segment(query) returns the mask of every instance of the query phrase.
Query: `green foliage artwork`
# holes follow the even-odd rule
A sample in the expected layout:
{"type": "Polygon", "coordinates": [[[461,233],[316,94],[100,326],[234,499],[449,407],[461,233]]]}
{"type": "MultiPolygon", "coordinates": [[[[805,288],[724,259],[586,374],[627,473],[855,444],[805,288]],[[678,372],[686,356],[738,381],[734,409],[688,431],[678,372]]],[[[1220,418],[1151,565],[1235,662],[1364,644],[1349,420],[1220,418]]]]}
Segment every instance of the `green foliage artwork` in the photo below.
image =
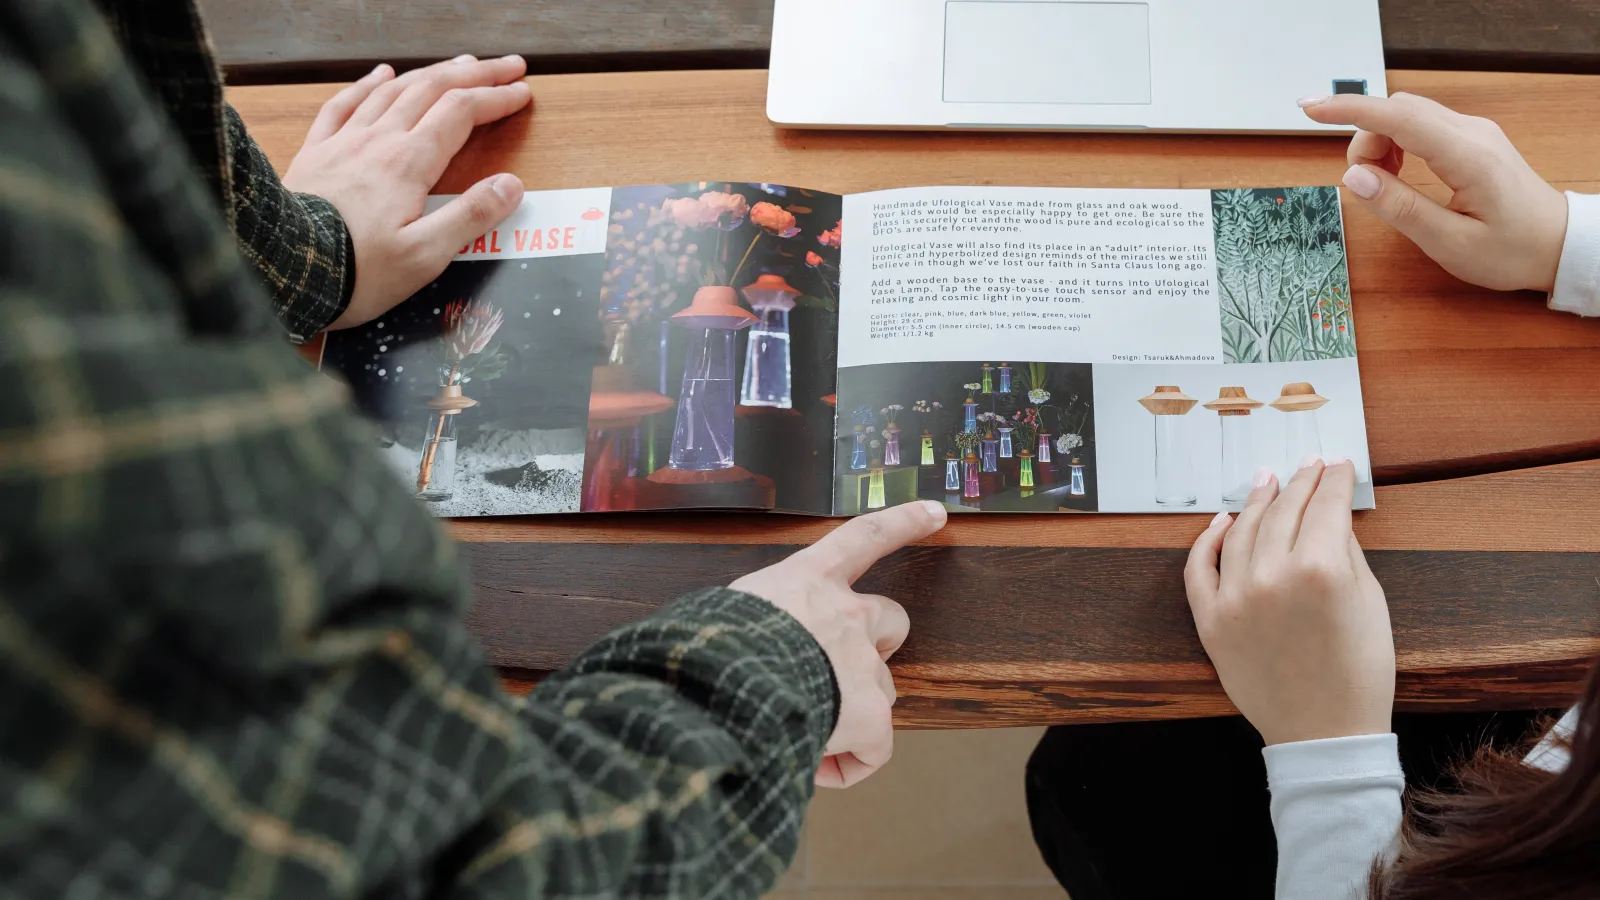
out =
{"type": "Polygon", "coordinates": [[[1212,195],[1223,343],[1227,363],[1253,363],[1326,359],[1355,356],[1355,341],[1338,195],[1333,187],[1299,187],[1295,188],[1215,190],[1212,195]]]}

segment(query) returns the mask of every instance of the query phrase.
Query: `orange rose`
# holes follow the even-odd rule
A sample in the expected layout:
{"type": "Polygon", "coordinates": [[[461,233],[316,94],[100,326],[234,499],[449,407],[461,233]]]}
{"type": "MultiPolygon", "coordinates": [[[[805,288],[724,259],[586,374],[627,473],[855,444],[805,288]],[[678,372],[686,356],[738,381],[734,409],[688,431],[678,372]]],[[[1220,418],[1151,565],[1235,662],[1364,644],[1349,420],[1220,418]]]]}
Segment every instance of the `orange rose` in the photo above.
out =
{"type": "Polygon", "coordinates": [[[763,201],[755,204],[750,211],[750,221],[770,233],[789,238],[799,231],[794,215],[776,205],[763,201]]]}
{"type": "Polygon", "coordinates": [[[824,261],[822,257],[816,253],[811,251],[807,251],[805,258],[806,265],[814,268],[823,264],[824,261]]]}

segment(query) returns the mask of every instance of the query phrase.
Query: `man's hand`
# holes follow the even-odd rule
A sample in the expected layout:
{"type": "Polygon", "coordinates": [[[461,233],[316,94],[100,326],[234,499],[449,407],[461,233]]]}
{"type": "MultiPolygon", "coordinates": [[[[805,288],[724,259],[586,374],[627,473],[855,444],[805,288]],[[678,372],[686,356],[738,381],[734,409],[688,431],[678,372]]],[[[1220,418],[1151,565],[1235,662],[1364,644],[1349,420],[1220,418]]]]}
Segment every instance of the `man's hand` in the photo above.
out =
{"type": "Polygon", "coordinates": [[[522,58],[514,56],[482,61],[463,56],[397,76],[386,64],[339,92],[324,105],[282,181],[290,190],[322,196],[342,214],[354,245],[356,279],[350,305],[330,328],[353,327],[381,315],[436,277],[461,248],[502,221],[520,204],[524,188],[517,176],[505,172],[483,179],[458,198],[424,217],[424,200],[476,126],[502,119],[526,107],[531,99],[522,58]]]}
{"type": "Polygon", "coordinates": [[[1345,461],[1325,468],[1319,460],[1300,469],[1279,495],[1275,478],[1264,470],[1236,521],[1221,513],[1197,540],[1189,557],[1184,579],[1198,634],[1230,699],[1270,744],[1390,732],[1395,682],[1395,653],[1385,597],[1352,533],[1353,466],[1345,461]]]}
{"type": "Polygon", "coordinates": [[[1452,275],[1470,283],[1497,290],[1528,289],[1549,292],[1553,288],[1566,231],[1568,211],[1565,195],[1548,184],[1532,169],[1494,121],[1460,114],[1424,97],[1399,93],[1386,98],[1350,94],[1301,100],[1307,116],[1319,122],[1353,125],[1360,129],[1350,145],[1344,183],[1377,216],[1407,236],[1452,275]],[[1443,207],[1398,177],[1406,152],[1417,154],[1454,193],[1443,207]]]}
{"type": "Polygon", "coordinates": [[[815,777],[821,787],[845,788],[866,778],[889,760],[894,746],[891,710],[897,694],[886,662],[901,645],[910,629],[907,614],[899,604],[885,597],[855,593],[850,586],[880,558],[943,527],[948,515],[939,503],[919,500],[853,519],[814,544],[779,563],[736,580],[729,587],[762,597],[792,615],[814,636],[833,666],[841,697],[837,725],[826,746],[823,762],[815,777]]]}

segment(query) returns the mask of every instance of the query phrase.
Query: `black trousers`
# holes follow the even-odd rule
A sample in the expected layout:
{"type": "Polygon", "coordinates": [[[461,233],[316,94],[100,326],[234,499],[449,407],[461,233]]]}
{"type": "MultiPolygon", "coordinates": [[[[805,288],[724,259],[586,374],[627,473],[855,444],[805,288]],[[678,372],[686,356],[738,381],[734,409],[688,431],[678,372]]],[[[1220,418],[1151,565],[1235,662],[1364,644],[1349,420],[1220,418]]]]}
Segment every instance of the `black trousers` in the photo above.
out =
{"type": "MultiPolygon", "coordinates": [[[[1044,860],[1074,900],[1195,897],[1272,898],[1276,863],[1276,850],[1260,736],[1242,717],[1051,727],[1033,753],[1026,768],[1026,797],[1034,836],[1044,860]]],[[[1408,786],[1449,787],[1449,768],[1488,741],[1507,748],[1524,739],[1556,710],[1522,712],[1395,715],[1394,724],[1408,786]]]]}

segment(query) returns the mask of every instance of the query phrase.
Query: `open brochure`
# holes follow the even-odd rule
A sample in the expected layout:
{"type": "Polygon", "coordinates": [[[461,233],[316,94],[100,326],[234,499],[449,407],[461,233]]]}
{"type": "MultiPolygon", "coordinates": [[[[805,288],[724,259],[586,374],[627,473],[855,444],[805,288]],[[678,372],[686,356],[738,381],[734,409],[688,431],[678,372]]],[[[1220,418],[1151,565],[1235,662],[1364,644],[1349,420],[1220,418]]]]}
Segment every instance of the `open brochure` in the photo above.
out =
{"type": "Polygon", "coordinates": [[[464,248],[437,281],[369,325],[328,335],[322,364],[350,382],[359,406],[374,419],[394,471],[439,516],[466,516],[727,507],[847,516],[922,497],[962,512],[1194,512],[1238,508],[1263,465],[1286,480],[1307,456],[1351,458],[1359,475],[1355,508],[1373,505],[1339,198],[1334,187],[1144,190],[926,186],[843,196],[768,183],[699,183],[531,192],[508,221],[464,248]]]}

